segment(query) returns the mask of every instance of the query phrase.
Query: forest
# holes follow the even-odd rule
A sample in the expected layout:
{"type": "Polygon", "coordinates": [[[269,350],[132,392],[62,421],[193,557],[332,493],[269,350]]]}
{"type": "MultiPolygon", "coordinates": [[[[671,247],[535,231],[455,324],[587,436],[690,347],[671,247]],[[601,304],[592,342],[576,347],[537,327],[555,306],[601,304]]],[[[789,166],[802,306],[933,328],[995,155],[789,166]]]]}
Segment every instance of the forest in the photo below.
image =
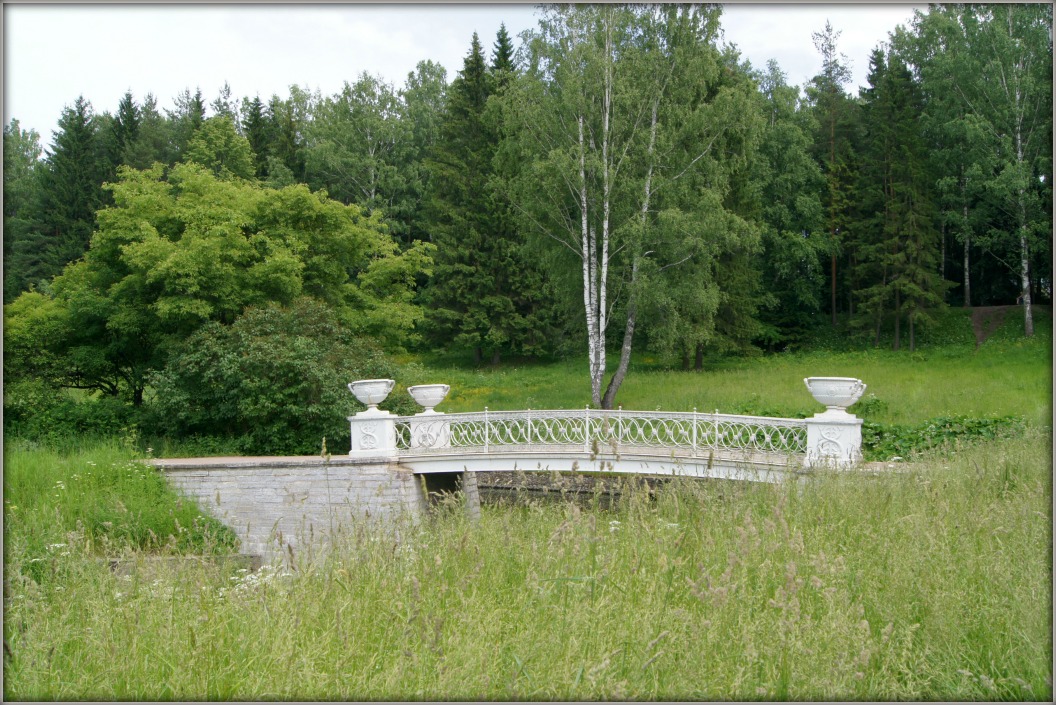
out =
{"type": "Polygon", "coordinates": [[[828,24],[813,36],[823,69],[802,87],[790,85],[777,62],[756,68],[719,42],[720,6],[546,6],[536,28],[515,39],[502,28],[493,40],[472,35],[462,66],[449,81],[445,67],[424,59],[400,86],[364,72],[331,96],[291,86],[288,95],[240,97],[227,85],[212,101],[188,88],[163,110],[156,96],[127,93],[110,112],[79,96],[63,111],[51,145],[13,119],[4,128],[4,333],[5,425],[34,423],[114,430],[131,424],[173,435],[260,433],[292,450],[343,424],[344,384],[357,376],[396,376],[401,356],[439,352],[472,365],[567,358],[584,361],[593,407],[613,408],[634,356],[647,354],[673,368],[700,369],[712,357],[795,351],[826,330],[860,346],[915,352],[947,307],[1019,305],[1024,336],[1034,335],[1034,306],[1052,304],[1052,8],[1050,4],[933,5],[871,52],[867,86],[854,95],[838,29],[828,24]]]}

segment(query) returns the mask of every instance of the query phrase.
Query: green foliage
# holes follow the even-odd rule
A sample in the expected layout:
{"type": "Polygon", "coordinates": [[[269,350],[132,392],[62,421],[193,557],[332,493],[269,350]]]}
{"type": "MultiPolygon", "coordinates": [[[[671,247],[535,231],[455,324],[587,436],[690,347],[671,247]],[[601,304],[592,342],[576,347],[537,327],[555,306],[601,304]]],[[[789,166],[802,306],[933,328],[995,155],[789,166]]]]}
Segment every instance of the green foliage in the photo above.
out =
{"type": "MultiPolygon", "coordinates": [[[[331,309],[311,299],[298,299],[287,308],[274,305],[249,309],[230,326],[209,323],[176,347],[168,365],[150,380],[156,394],[152,409],[161,433],[176,438],[205,434],[233,439],[242,453],[291,455],[318,452],[322,438],[335,439],[348,436],[347,418],[360,406],[345,386],[354,379],[400,378],[399,370],[371,343],[340,325],[331,309]]],[[[411,400],[405,395],[396,395],[386,405],[413,414],[411,400]]]]}
{"type": "Polygon", "coordinates": [[[58,385],[126,394],[140,404],[148,372],[162,368],[169,350],[207,322],[232,323],[247,306],[289,302],[307,294],[330,304],[341,324],[395,348],[409,341],[422,310],[412,302],[416,276],[429,272],[431,246],[421,243],[401,253],[376,218],[365,218],[356,206],[344,206],[298,185],[275,191],[249,182],[220,180],[197,164],[183,164],[166,171],[159,165],[145,172],[123,168],[120,182],[112,185],[116,205],[99,212],[100,225],[88,253],[54,281],[51,294],[29,293],[5,308],[6,373],[13,376],[44,375],[58,385]]]}
{"type": "Polygon", "coordinates": [[[31,378],[26,380],[7,381],[4,385],[3,423],[6,436],[26,439],[52,446],[61,446],[75,438],[109,438],[121,436],[135,426],[136,418],[131,408],[123,400],[106,394],[94,399],[79,399],[67,390],[58,389],[43,379],[31,378]]]}
{"type": "Polygon", "coordinates": [[[480,42],[475,32],[462,69],[448,90],[438,139],[425,162],[430,174],[430,187],[424,212],[431,241],[437,245],[435,274],[423,297],[430,304],[431,314],[423,323],[433,344],[471,352],[476,364],[486,357],[496,364],[503,355],[537,354],[547,351],[545,285],[542,270],[532,258],[521,233],[516,228],[504,190],[504,170],[495,163],[501,140],[499,125],[501,86],[512,78],[511,68],[487,70],[480,42]]]}
{"type": "Polygon", "coordinates": [[[197,163],[211,170],[214,175],[221,179],[239,178],[244,179],[254,178],[255,172],[255,156],[247,139],[237,133],[231,116],[221,115],[207,119],[194,133],[189,143],[183,161],[197,163]]]}
{"type": "Polygon", "coordinates": [[[840,304],[837,297],[838,287],[846,277],[840,258],[842,244],[849,230],[850,210],[856,198],[853,189],[857,164],[854,143],[854,136],[858,116],[857,105],[844,88],[851,80],[851,73],[846,56],[837,50],[840,33],[827,20],[824,29],[813,34],[814,44],[822,59],[822,70],[810,80],[804,91],[816,121],[813,136],[813,153],[822,170],[825,184],[821,192],[821,199],[824,210],[824,229],[828,241],[825,248],[829,255],[829,311],[833,326],[837,324],[837,314],[840,304]]]}
{"type": "Polygon", "coordinates": [[[42,164],[35,168],[39,181],[31,212],[32,226],[21,233],[22,242],[15,246],[17,291],[55,276],[65,265],[81,256],[87,248],[95,223],[96,212],[106,201],[102,185],[111,167],[105,157],[100,131],[101,117],[94,114],[91,103],[79,96],[72,106],[65,108],[58,122],[58,130],[42,164]]]}
{"type": "Polygon", "coordinates": [[[174,111],[166,111],[170,129],[169,158],[166,163],[170,163],[183,160],[188,146],[196,131],[201,127],[205,120],[205,107],[200,88],[192,95],[189,89],[185,89],[174,98],[174,111]]]}
{"type": "Polygon", "coordinates": [[[761,341],[771,350],[797,344],[811,324],[812,316],[820,310],[824,276],[820,259],[828,252],[822,228],[824,213],[820,196],[824,181],[820,168],[810,155],[811,133],[816,127],[812,117],[801,105],[798,88],[787,85],[785,75],[773,60],[760,75],[760,91],[769,117],[760,146],[760,159],[753,161],[754,177],[761,182],[761,216],[765,224],[761,251],[755,260],[766,284],[763,288],[768,299],[762,307],[760,317],[764,330],[761,341]]]}
{"type": "Polygon", "coordinates": [[[40,268],[42,253],[40,249],[42,243],[39,237],[33,233],[35,200],[38,196],[40,183],[37,176],[41,151],[38,133],[34,130],[23,130],[17,120],[13,119],[3,129],[3,298],[6,304],[30,285],[38,285],[51,273],[40,268]]]}
{"type": "Polygon", "coordinates": [[[862,430],[863,444],[862,451],[866,461],[889,460],[894,457],[906,459],[934,450],[960,448],[966,443],[1020,437],[1026,428],[1022,417],[1008,416],[978,418],[960,415],[933,418],[915,425],[884,424],[865,421],[862,430]]]}
{"type": "Polygon", "coordinates": [[[417,197],[413,162],[416,156],[410,122],[403,117],[406,107],[394,87],[383,79],[363,72],[353,84],[346,83],[340,93],[319,102],[309,125],[305,157],[306,181],[314,188],[323,189],[340,202],[359,205],[366,213],[383,217],[394,234],[406,241],[409,217],[415,209],[417,197]]]}
{"type": "Polygon", "coordinates": [[[859,174],[859,202],[854,209],[859,213],[848,242],[854,253],[854,295],[858,303],[853,325],[872,331],[874,345],[878,345],[882,330],[893,320],[895,350],[902,346],[902,322],[908,323],[909,349],[915,350],[917,328],[934,324],[934,310],[944,307],[944,294],[949,284],[939,275],[940,241],[933,205],[933,178],[919,117],[925,103],[919,85],[914,81],[901,56],[876,49],[871,57],[870,86],[862,92],[861,118],[863,135],[861,149],[863,164],[859,174]]]}

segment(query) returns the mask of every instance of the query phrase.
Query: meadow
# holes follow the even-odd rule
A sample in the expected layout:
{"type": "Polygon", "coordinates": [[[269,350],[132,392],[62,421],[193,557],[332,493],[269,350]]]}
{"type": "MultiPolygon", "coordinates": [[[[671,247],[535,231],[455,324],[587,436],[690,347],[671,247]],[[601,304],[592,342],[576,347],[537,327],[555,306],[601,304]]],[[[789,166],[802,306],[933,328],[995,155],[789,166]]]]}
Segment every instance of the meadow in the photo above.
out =
{"type": "MultiPolygon", "coordinates": [[[[853,349],[848,345],[756,357],[731,357],[709,360],[699,373],[664,369],[649,355],[636,356],[617,399],[627,409],[740,413],[795,417],[809,416],[822,410],[806,390],[803,379],[810,376],[845,376],[861,378],[868,386],[865,397],[851,410],[865,419],[883,423],[917,423],[933,417],[955,414],[977,417],[1014,415],[1042,425],[1051,422],[1051,318],[1039,317],[1037,335],[1030,340],[1021,337],[1022,322],[1010,317],[996,334],[976,349],[965,311],[951,310],[944,324],[942,342],[912,353],[887,349],[853,349]]],[[[475,368],[456,365],[454,358],[408,358],[410,377],[404,384],[447,383],[453,388],[440,409],[450,412],[536,408],[583,408],[591,400],[585,360],[576,358],[554,363],[475,368]]]]}
{"type": "MultiPolygon", "coordinates": [[[[916,354],[813,352],[718,364],[700,373],[665,372],[640,361],[621,396],[626,407],[739,411],[815,412],[801,377],[826,374],[861,376],[876,396],[869,413],[878,423],[914,425],[935,417],[1013,415],[1023,419],[1014,434],[945,443],[920,453],[889,475],[821,474],[801,486],[682,481],[649,492],[628,480],[617,502],[524,497],[484,506],[479,522],[470,522],[454,496],[427,519],[390,526],[350,525],[332,552],[295,554],[291,570],[192,561],[159,568],[157,557],[223,555],[235,550],[228,532],[174,495],[136,459],[146,450],[133,442],[87,442],[61,451],[5,439],[4,697],[15,700],[524,699],[935,700],[1052,701],[1052,538],[1051,345],[1046,337],[1024,342],[1010,336],[972,345],[936,347],[916,354]],[[113,571],[109,559],[132,569],[113,571]]],[[[447,410],[581,405],[582,382],[573,363],[479,371],[418,361],[417,375],[454,386],[447,410]]]]}

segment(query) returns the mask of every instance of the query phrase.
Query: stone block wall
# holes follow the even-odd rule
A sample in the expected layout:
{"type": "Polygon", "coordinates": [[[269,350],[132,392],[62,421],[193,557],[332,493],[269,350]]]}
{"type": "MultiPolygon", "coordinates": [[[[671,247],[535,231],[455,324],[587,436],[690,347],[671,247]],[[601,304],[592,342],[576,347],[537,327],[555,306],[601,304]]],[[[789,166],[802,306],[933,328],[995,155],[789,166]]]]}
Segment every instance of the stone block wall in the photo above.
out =
{"type": "Polygon", "coordinates": [[[262,555],[266,561],[288,552],[287,544],[297,552],[314,542],[325,543],[332,530],[349,529],[352,524],[366,520],[377,522],[393,519],[418,519],[424,512],[428,502],[418,480],[408,469],[400,467],[393,459],[353,459],[341,456],[326,462],[320,457],[208,458],[155,460],[154,464],[178,492],[197,501],[203,510],[232,528],[242,541],[241,552],[262,555]]]}

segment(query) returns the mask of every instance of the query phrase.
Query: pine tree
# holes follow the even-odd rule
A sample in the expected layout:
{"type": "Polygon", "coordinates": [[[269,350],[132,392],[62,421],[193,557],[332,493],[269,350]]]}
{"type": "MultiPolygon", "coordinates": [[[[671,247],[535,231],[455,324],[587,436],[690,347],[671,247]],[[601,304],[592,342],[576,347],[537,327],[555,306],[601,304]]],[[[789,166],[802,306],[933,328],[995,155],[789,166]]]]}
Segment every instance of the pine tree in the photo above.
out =
{"type": "Polygon", "coordinates": [[[239,115],[232,97],[232,90],[226,80],[211,105],[213,116],[222,116],[230,118],[236,129],[240,130],[239,115]]]}
{"type": "Polygon", "coordinates": [[[477,364],[486,357],[496,364],[504,354],[538,353],[544,347],[538,303],[544,283],[527,261],[524,245],[517,237],[494,163],[500,139],[497,114],[488,114],[488,101],[495,87],[478,35],[474,33],[461,71],[449,87],[440,137],[426,163],[431,175],[431,192],[426,207],[432,241],[437,245],[433,281],[426,295],[434,310],[429,322],[432,341],[471,351],[477,364]]]}
{"type": "Polygon", "coordinates": [[[175,111],[167,111],[171,127],[171,141],[169,149],[169,162],[183,161],[184,153],[195,132],[200,128],[205,119],[205,108],[200,88],[193,95],[186,89],[174,99],[175,111]]]}
{"type": "Polygon", "coordinates": [[[843,87],[850,82],[851,75],[846,56],[838,52],[837,44],[840,34],[827,20],[824,30],[813,35],[815,45],[823,60],[822,71],[811,80],[806,91],[811,101],[819,129],[815,139],[816,157],[822,167],[826,182],[823,201],[825,207],[830,256],[830,304],[832,324],[837,324],[838,262],[842,244],[847,231],[848,193],[853,182],[854,163],[852,145],[850,136],[854,118],[854,106],[843,87]]]}
{"type": "Polygon", "coordinates": [[[137,169],[147,169],[157,162],[171,164],[169,148],[171,127],[168,121],[158,112],[156,98],[148,92],[137,112],[137,126],[134,138],[125,147],[123,154],[123,163],[137,169]]]}
{"type": "Polygon", "coordinates": [[[872,329],[874,344],[878,345],[886,322],[893,323],[893,346],[896,350],[902,347],[903,322],[908,323],[909,349],[915,349],[917,326],[932,322],[932,311],[943,306],[943,295],[946,285],[939,273],[939,236],[934,208],[933,177],[929,170],[930,161],[919,118],[923,108],[922,94],[901,57],[876,49],[871,56],[868,88],[862,91],[863,161],[857,193],[860,217],[855,225],[859,308],[854,324],[872,329]]]}
{"type": "Polygon", "coordinates": [[[122,163],[127,163],[124,158],[131,149],[138,138],[140,122],[140,111],[134,100],[131,92],[129,89],[120,100],[117,113],[114,119],[113,130],[117,148],[122,156],[122,163]]]}
{"type": "Polygon", "coordinates": [[[254,156],[254,173],[259,178],[266,178],[268,174],[267,169],[271,138],[269,126],[265,113],[265,107],[258,94],[253,100],[243,99],[241,122],[243,134],[248,141],[254,156]]]}
{"type": "Polygon", "coordinates": [[[79,96],[72,106],[65,109],[58,123],[59,130],[47,155],[41,173],[41,196],[39,218],[45,238],[41,252],[42,260],[32,275],[36,278],[49,278],[59,273],[65,264],[81,256],[87,249],[95,223],[96,213],[105,200],[102,185],[108,166],[101,158],[96,120],[90,103],[79,96]]]}
{"type": "Polygon", "coordinates": [[[12,119],[9,125],[4,125],[3,136],[3,269],[4,302],[8,303],[33,283],[41,254],[42,239],[34,221],[36,215],[34,206],[38,197],[39,180],[37,174],[41,152],[38,133],[34,130],[23,130],[17,119],[12,119]]]}
{"type": "Polygon", "coordinates": [[[512,41],[506,28],[504,23],[502,23],[497,33],[496,41],[493,45],[492,61],[490,68],[493,75],[499,75],[501,74],[512,75],[515,69],[513,61],[514,50],[512,41]]]}

